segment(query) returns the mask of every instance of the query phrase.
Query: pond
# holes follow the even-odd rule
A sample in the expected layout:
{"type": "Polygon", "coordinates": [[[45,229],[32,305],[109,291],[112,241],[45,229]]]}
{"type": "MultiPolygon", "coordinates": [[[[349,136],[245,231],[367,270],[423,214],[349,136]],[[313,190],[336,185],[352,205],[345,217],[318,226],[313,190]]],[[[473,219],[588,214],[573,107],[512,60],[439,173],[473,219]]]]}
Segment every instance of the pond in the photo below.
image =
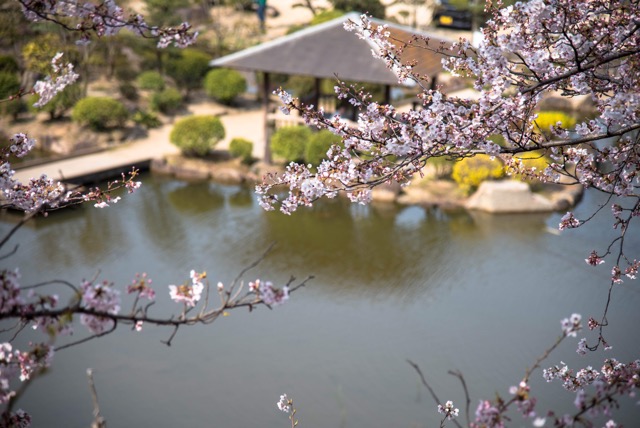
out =
{"type": "MultiPolygon", "coordinates": [[[[472,414],[480,398],[507,397],[509,387],[519,382],[525,370],[560,335],[560,320],[575,312],[600,318],[605,303],[610,267],[588,268],[583,259],[613,235],[608,208],[586,228],[557,233],[560,215],[490,215],[390,205],[354,206],[341,199],[327,201],[289,216],[261,211],[250,188],[206,183],[192,184],[146,174],[141,191],[104,211],[89,206],[57,212],[20,229],[13,242],[21,244],[18,253],[3,263],[20,266],[24,285],[58,277],[75,283],[98,274],[124,288],[138,272],[148,272],[158,293],[152,314],[167,314],[178,309],[169,298],[167,285],[188,280],[189,269],[206,270],[211,283],[228,282],[275,242],[275,249],[245,279],[263,278],[282,284],[292,275],[300,279],[313,274],[315,279],[275,310],[235,311],[211,325],[180,329],[171,347],[162,344],[172,331],[146,325],[140,334],[125,328],[109,336],[57,353],[52,370],[33,384],[18,406],[32,413],[35,427],[88,427],[93,417],[86,370],[92,367],[102,412],[111,427],[289,427],[288,418],[275,407],[282,392],[293,398],[302,427],[431,427],[440,424],[436,406],[407,360],[416,361],[442,401],[450,399],[462,410],[464,395],[460,382],[446,371],[461,370],[470,389],[472,414]]],[[[566,362],[570,367],[599,366],[610,355],[626,363],[640,355],[640,290],[637,281],[627,281],[615,290],[606,334],[614,350],[581,357],[576,354],[577,339],[567,340],[542,366],[566,362]]],[[[573,395],[565,392],[559,383],[546,384],[539,370],[532,376],[540,411],[573,412],[573,395]]],[[[576,211],[581,216],[606,201],[598,193],[587,193],[576,211]]],[[[615,419],[632,427],[640,418],[639,406],[625,404],[623,414],[615,419]]],[[[639,235],[628,234],[629,251],[635,256],[640,250],[639,235]]],[[[2,231],[11,227],[12,216],[3,216],[2,231]]],[[[516,415],[512,426],[532,426],[516,415]]],[[[86,334],[79,325],[73,340],[86,334]]]]}

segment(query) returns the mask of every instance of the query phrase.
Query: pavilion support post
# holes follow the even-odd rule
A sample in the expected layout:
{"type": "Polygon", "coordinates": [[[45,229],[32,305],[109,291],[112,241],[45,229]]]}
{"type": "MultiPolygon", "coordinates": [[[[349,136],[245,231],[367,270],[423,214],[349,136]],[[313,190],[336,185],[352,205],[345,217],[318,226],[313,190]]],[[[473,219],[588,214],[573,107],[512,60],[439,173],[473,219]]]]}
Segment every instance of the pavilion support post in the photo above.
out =
{"type": "Polygon", "coordinates": [[[270,165],[272,161],[270,146],[270,127],[268,117],[269,112],[270,96],[270,74],[267,72],[263,72],[263,100],[264,118],[263,122],[264,126],[264,147],[263,162],[270,165]]]}
{"type": "Polygon", "coordinates": [[[439,76],[436,74],[434,74],[431,78],[430,87],[428,87],[432,90],[433,90],[437,89],[438,81],[437,77],[439,76]]]}
{"type": "Polygon", "coordinates": [[[320,78],[315,77],[314,82],[314,96],[313,103],[315,110],[318,110],[320,106],[319,105],[321,95],[320,92],[321,85],[320,82],[321,82],[320,78]]]}
{"type": "Polygon", "coordinates": [[[384,98],[383,103],[386,104],[390,104],[391,100],[391,85],[388,85],[388,84],[384,86],[384,98]]]}

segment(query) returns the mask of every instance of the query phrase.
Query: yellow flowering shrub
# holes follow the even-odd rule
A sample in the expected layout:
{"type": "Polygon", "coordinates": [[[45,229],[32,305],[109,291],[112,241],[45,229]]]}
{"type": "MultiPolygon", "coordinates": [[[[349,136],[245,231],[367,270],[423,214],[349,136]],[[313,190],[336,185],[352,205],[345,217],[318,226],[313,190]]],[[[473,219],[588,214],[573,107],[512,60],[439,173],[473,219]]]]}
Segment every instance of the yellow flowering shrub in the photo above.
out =
{"type": "Polygon", "coordinates": [[[573,128],[576,124],[576,119],[572,117],[567,114],[560,111],[543,111],[538,113],[538,117],[535,119],[535,123],[541,132],[547,135],[551,134],[550,127],[557,124],[559,121],[564,129],[568,129],[573,128]]]}
{"type": "Polygon", "coordinates": [[[487,155],[477,155],[472,157],[462,159],[453,166],[452,176],[453,180],[457,183],[462,191],[468,194],[479,187],[482,182],[489,179],[497,179],[502,178],[505,174],[505,170],[502,161],[497,158],[492,159],[487,155]]]}

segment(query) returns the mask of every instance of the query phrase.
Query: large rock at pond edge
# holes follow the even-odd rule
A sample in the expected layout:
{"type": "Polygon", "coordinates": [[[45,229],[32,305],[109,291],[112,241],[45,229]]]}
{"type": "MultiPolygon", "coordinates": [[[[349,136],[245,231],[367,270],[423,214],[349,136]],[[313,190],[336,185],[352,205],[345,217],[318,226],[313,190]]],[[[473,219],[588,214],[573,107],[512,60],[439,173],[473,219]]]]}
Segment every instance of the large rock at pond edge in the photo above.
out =
{"type": "Polygon", "coordinates": [[[371,195],[372,201],[379,202],[394,202],[398,196],[401,190],[400,184],[396,183],[386,183],[376,187],[372,190],[371,195]]]}
{"type": "Polygon", "coordinates": [[[541,212],[549,212],[555,210],[555,205],[549,200],[537,194],[532,193],[528,184],[520,181],[510,180],[504,181],[484,181],[479,188],[469,199],[464,206],[468,209],[479,210],[494,213],[518,213],[541,212]]]}

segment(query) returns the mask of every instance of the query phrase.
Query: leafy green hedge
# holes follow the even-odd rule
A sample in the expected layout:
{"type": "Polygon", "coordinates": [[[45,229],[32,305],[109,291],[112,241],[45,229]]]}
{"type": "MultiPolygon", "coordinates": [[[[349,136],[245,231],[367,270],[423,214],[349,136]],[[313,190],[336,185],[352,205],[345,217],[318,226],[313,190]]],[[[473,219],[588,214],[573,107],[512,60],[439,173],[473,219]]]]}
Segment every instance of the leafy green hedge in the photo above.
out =
{"type": "Polygon", "coordinates": [[[104,130],[113,127],[119,127],[124,125],[129,115],[127,110],[122,103],[114,99],[106,97],[87,97],[79,101],[74,107],[72,113],[72,120],[82,125],[88,126],[96,130],[104,130]]]}
{"type": "Polygon", "coordinates": [[[287,162],[292,162],[304,160],[306,147],[312,135],[311,131],[307,126],[298,125],[300,126],[286,127],[276,130],[271,138],[271,147],[273,154],[283,159],[287,162]]]}
{"type": "Polygon", "coordinates": [[[327,130],[321,130],[321,131],[314,133],[309,140],[305,148],[304,159],[306,164],[311,164],[314,166],[318,166],[323,160],[327,158],[326,154],[330,147],[335,144],[339,144],[341,141],[340,137],[327,130]]]}
{"type": "Polygon", "coordinates": [[[176,123],[170,134],[170,139],[171,143],[177,146],[185,155],[203,156],[207,155],[212,148],[221,140],[225,137],[225,130],[223,125],[219,118],[214,116],[192,116],[180,120],[176,123]]]}
{"type": "Polygon", "coordinates": [[[247,87],[244,77],[237,71],[229,69],[214,69],[207,73],[204,80],[204,87],[207,94],[216,100],[224,104],[231,104],[236,97],[246,91],[247,87]]]}
{"type": "MultiPolygon", "coordinates": [[[[0,100],[6,99],[18,93],[20,89],[20,80],[15,72],[0,72],[0,100]]],[[[18,114],[26,110],[26,105],[22,99],[16,99],[0,103],[0,114],[17,118],[18,114]]]]}
{"type": "Polygon", "coordinates": [[[241,158],[243,162],[249,164],[252,160],[253,143],[251,141],[241,138],[235,138],[231,140],[229,147],[229,151],[232,157],[241,158]]]}
{"type": "Polygon", "coordinates": [[[0,72],[13,73],[19,73],[19,67],[18,63],[14,57],[6,55],[0,55],[0,72]]]}

